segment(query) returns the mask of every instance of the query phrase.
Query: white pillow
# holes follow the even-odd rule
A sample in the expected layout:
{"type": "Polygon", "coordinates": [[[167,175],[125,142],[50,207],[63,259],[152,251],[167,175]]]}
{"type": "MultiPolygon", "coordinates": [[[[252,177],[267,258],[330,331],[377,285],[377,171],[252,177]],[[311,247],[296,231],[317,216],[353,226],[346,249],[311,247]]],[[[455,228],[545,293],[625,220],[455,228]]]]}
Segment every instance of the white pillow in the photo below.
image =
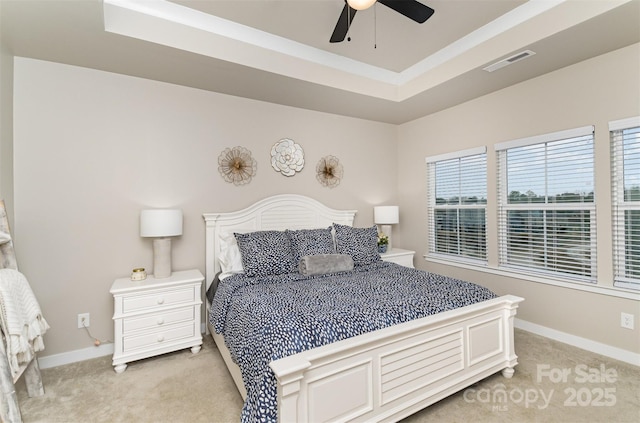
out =
{"type": "Polygon", "coordinates": [[[7,232],[0,231],[0,245],[4,244],[12,240],[10,234],[6,233],[7,232]]]}
{"type": "Polygon", "coordinates": [[[236,239],[233,233],[228,233],[224,232],[220,234],[220,253],[218,258],[220,265],[222,274],[218,277],[221,279],[231,274],[238,273],[243,273],[243,269],[241,255],[236,239]]]}

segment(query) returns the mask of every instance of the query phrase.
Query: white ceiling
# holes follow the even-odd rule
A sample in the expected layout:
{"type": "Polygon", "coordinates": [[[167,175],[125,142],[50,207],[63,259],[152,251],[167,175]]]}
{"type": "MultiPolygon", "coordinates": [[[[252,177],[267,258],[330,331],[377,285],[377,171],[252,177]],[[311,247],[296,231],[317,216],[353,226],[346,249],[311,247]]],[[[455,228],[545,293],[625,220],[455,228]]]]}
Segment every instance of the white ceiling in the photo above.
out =
{"type": "Polygon", "coordinates": [[[419,0],[436,11],[424,24],[419,24],[382,5],[357,13],[350,30],[351,42],[329,43],[329,39],[344,4],[343,0],[153,0],[0,0],[2,41],[14,55],[40,59],[109,71],[281,104],[391,123],[403,123],[525,80],[640,41],[640,0],[419,0]],[[483,67],[527,49],[537,54],[492,73],[482,71],[483,67]]]}

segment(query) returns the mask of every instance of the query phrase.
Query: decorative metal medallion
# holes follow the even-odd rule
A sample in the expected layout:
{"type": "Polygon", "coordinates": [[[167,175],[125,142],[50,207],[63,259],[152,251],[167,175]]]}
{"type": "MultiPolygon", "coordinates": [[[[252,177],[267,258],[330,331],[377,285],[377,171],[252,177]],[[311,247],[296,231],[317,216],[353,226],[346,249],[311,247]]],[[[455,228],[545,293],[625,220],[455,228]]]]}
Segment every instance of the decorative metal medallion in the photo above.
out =
{"type": "Polygon", "coordinates": [[[304,152],[300,145],[289,139],[282,139],[273,146],[271,150],[271,163],[274,170],[281,173],[286,176],[292,176],[303,169],[304,165],[304,152]]]}
{"type": "Polygon", "coordinates": [[[219,172],[225,181],[239,186],[240,185],[248,184],[256,173],[257,167],[257,163],[252,157],[251,152],[243,147],[238,146],[231,148],[226,148],[220,155],[218,159],[219,168],[219,172]]]}
{"type": "Polygon", "coordinates": [[[326,187],[333,188],[338,186],[343,176],[343,166],[339,163],[339,159],[334,156],[329,155],[322,158],[318,163],[316,167],[316,177],[320,184],[326,187]]]}

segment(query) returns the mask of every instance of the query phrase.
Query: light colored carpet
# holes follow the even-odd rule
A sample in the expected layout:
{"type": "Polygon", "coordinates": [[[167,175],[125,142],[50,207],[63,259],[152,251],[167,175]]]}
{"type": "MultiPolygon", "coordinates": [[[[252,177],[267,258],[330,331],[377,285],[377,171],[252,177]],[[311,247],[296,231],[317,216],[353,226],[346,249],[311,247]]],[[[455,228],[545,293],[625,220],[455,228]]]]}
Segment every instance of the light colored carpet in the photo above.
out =
{"type": "MultiPolygon", "coordinates": [[[[187,350],[131,363],[123,374],[114,374],[110,356],[43,370],[45,396],[29,399],[23,382],[18,383],[17,389],[24,422],[82,423],[87,422],[215,422],[238,422],[242,401],[213,341],[207,336],[202,350],[194,355],[187,350]]],[[[640,368],[591,353],[523,331],[516,330],[516,350],[520,363],[513,378],[508,380],[497,374],[447,398],[408,418],[403,422],[475,422],[640,422],[640,368]],[[552,377],[568,368],[566,380],[552,380],[539,369],[547,369],[552,377]],[[599,381],[583,377],[588,373],[599,381]]]]}

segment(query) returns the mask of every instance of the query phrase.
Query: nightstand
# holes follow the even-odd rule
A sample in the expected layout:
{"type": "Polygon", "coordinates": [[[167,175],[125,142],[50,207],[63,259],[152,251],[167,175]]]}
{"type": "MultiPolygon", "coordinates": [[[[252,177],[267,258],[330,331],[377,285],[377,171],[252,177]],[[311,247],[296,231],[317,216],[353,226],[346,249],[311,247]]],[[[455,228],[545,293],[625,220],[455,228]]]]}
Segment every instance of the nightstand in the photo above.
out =
{"type": "Polygon", "coordinates": [[[115,280],[110,290],[114,300],[114,326],[115,330],[113,364],[116,373],[123,373],[129,362],[185,348],[191,348],[192,353],[199,353],[202,343],[201,326],[201,288],[204,277],[198,270],[176,271],[169,278],[155,279],[152,275],[141,281],[131,281],[129,277],[115,280]]]}
{"type": "Polygon", "coordinates": [[[380,254],[382,260],[395,263],[404,266],[414,268],[413,259],[415,251],[405,250],[403,249],[393,248],[385,253],[380,254]]]}

